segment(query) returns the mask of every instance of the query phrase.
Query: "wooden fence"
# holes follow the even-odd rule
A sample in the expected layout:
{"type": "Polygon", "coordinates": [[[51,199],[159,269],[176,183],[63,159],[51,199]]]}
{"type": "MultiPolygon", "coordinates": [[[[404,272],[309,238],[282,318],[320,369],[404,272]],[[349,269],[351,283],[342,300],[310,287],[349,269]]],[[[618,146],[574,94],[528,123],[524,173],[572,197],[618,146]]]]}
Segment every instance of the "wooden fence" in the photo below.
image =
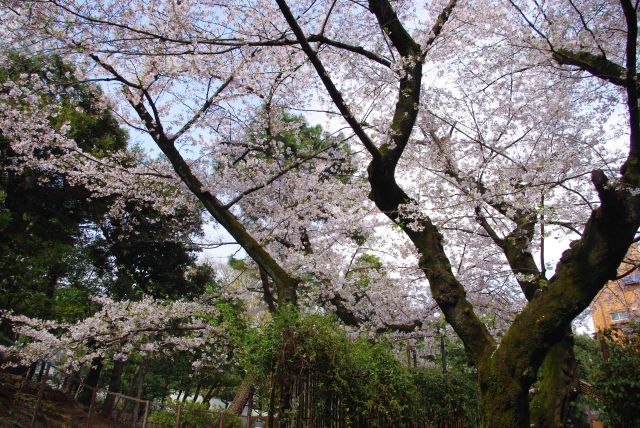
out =
{"type": "MultiPolygon", "coordinates": [[[[9,413],[20,426],[32,428],[52,428],[58,426],[51,421],[51,413],[42,408],[48,394],[65,390],[70,399],[89,392],[90,396],[88,406],[75,405],[85,414],[82,422],[72,424],[78,427],[114,428],[119,427],[144,428],[181,428],[190,415],[199,414],[202,428],[225,428],[225,416],[229,417],[229,413],[213,410],[197,409],[183,403],[157,403],[87,385],[84,380],[63,372],[49,363],[43,363],[40,380],[36,382],[22,381],[14,396],[9,413]],[[101,413],[100,406],[108,396],[114,397],[112,411],[107,415],[101,413]],[[153,422],[153,414],[163,412],[165,417],[161,423],[153,422]],[[25,394],[31,396],[30,400],[22,400],[25,394]],[[30,412],[24,410],[32,404],[30,412]],[[166,416],[172,417],[169,424],[166,416]]],[[[268,389],[271,400],[259,407],[268,410],[255,416],[250,403],[248,413],[241,418],[243,428],[273,427],[284,428],[345,428],[350,427],[369,428],[463,428],[463,418],[454,416],[450,421],[437,424],[430,423],[419,416],[408,413],[398,419],[376,412],[366,415],[354,413],[348,406],[352,405],[335,391],[328,393],[320,385],[314,384],[312,376],[294,379],[289,398],[290,410],[287,414],[278,415],[274,401],[281,389],[275,384],[268,389]]]]}

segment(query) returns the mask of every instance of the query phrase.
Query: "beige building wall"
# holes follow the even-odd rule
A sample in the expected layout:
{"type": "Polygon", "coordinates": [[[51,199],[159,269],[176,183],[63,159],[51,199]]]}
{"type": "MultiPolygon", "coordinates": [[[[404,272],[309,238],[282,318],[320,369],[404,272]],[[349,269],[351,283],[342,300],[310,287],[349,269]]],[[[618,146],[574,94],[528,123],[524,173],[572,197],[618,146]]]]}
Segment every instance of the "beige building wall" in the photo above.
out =
{"type": "Polygon", "coordinates": [[[596,331],[607,329],[627,323],[634,319],[640,322],[640,252],[637,245],[633,244],[628,253],[625,259],[618,269],[618,274],[621,278],[617,280],[609,282],[598,294],[590,306],[593,320],[596,331]]]}

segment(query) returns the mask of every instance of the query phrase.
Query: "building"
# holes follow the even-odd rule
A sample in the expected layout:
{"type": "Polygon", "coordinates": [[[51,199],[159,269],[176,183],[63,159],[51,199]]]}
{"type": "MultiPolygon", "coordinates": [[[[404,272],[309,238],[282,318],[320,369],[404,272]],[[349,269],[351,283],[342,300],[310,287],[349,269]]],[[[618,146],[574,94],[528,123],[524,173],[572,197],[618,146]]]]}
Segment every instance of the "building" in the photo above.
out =
{"type": "Polygon", "coordinates": [[[640,321],[640,251],[637,245],[633,244],[623,262],[618,269],[618,273],[619,279],[609,282],[597,295],[590,306],[593,321],[596,332],[624,325],[632,320],[640,321]]]}

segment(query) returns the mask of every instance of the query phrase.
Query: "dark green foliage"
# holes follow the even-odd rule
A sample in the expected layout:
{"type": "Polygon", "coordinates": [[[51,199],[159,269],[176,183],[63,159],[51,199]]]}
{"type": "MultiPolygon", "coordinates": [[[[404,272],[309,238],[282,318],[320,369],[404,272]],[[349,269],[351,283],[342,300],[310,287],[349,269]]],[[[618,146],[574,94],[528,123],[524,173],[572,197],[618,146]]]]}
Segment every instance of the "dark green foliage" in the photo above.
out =
{"type": "MultiPolygon", "coordinates": [[[[73,321],[92,313],[90,296],[96,292],[109,294],[116,299],[135,299],[146,293],[159,298],[191,298],[200,294],[215,281],[212,272],[195,265],[195,250],[187,242],[190,236],[200,232],[200,218],[192,212],[175,212],[169,216],[134,201],[125,202],[125,215],[115,218],[108,213],[114,198],[95,198],[83,185],[70,185],[64,174],[42,168],[20,169],[20,156],[12,151],[8,141],[0,137],[0,309],[9,309],[28,316],[73,321]]],[[[67,136],[73,139],[82,150],[100,158],[119,153],[123,162],[133,164],[140,161],[127,147],[127,134],[118,125],[110,110],[101,104],[101,92],[96,85],[75,81],[72,68],[56,56],[25,57],[10,52],[10,62],[0,69],[0,83],[26,75],[31,76],[64,90],[57,95],[41,93],[42,104],[54,104],[59,108],[56,116],[50,118],[52,127],[58,129],[64,124],[68,125],[67,136]]],[[[41,147],[37,156],[57,156],[56,149],[41,147]]]]}
{"type": "Polygon", "coordinates": [[[595,383],[598,373],[598,368],[603,359],[598,341],[589,336],[583,335],[575,335],[574,340],[574,352],[577,362],[577,378],[585,381],[591,384],[595,383]]]}
{"type": "Polygon", "coordinates": [[[589,383],[597,394],[601,396],[602,400],[592,396],[580,395],[571,405],[569,417],[572,426],[577,427],[588,426],[585,412],[588,408],[600,410],[600,420],[608,426],[617,427],[640,427],[640,329],[638,324],[628,324],[620,328],[599,333],[597,340],[587,336],[576,336],[574,349],[577,362],[577,377],[582,381],[589,383]],[[607,358],[603,358],[603,350],[607,358]]]}
{"type": "Polygon", "coordinates": [[[188,236],[200,232],[199,218],[193,219],[190,213],[175,212],[171,218],[147,207],[129,206],[125,218],[110,218],[100,224],[101,236],[97,236],[90,245],[91,255],[99,276],[110,278],[105,284],[110,294],[117,299],[135,299],[144,294],[159,298],[182,298],[189,299],[202,294],[206,286],[215,281],[212,271],[206,272],[195,265],[196,254],[193,247],[187,242],[188,236]],[[170,229],[176,224],[181,224],[182,230],[178,233],[170,229]],[[181,243],[180,236],[185,241],[181,243]]]}
{"type": "Polygon", "coordinates": [[[452,415],[463,417],[465,427],[477,426],[479,421],[479,398],[475,379],[467,374],[457,371],[450,371],[444,374],[440,368],[424,368],[415,370],[412,374],[415,383],[419,391],[419,402],[417,407],[422,420],[426,420],[437,423],[444,423],[452,420],[452,415]]]}
{"type": "MultiPolygon", "coordinates": [[[[20,158],[11,149],[7,140],[0,137],[0,191],[3,196],[0,227],[0,308],[9,308],[22,314],[46,318],[54,317],[53,301],[56,291],[63,279],[72,272],[79,257],[77,243],[83,236],[83,226],[102,215],[106,209],[105,201],[95,200],[87,204],[88,191],[81,186],[71,186],[63,176],[45,169],[12,169],[20,163],[20,158]]],[[[85,151],[99,157],[122,150],[126,147],[126,135],[107,108],[100,106],[100,92],[96,87],[73,80],[70,67],[56,57],[24,57],[17,54],[9,54],[10,62],[0,68],[0,83],[25,75],[34,76],[50,84],[68,89],[59,96],[41,93],[42,103],[56,103],[60,108],[58,115],[50,118],[52,127],[59,128],[64,122],[70,125],[69,135],[85,151]]],[[[56,154],[43,147],[38,155],[56,154]]],[[[67,279],[66,285],[74,285],[67,279]]]]}
{"type": "Polygon", "coordinates": [[[640,426],[640,325],[633,323],[620,328],[603,332],[602,339],[609,358],[601,361],[595,384],[596,388],[603,396],[605,409],[603,421],[611,426],[635,428],[640,426]]]}
{"type": "Polygon", "coordinates": [[[394,354],[391,343],[381,339],[373,342],[363,339],[350,339],[330,317],[314,315],[302,316],[291,310],[280,312],[274,320],[248,341],[244,366],[257,385],[258,402],[265,412],[270,406],[272,389],[275,384],[275,403],[287,392],[282,386],[289,383],[295,384],[291,409],[287,417],[292,421],[313,415],[316,421],[328,421],[336,411],[347,425],[367,424],[374,426],[380,421],[400,423],[416,420],[434,422],[451,421],[457,416],[465,419],[470,427],[478,421],[478,399],[473,376],[458,371],[442,375],[439,369],[410,369],[401,364],[394,354]]]}
{"type": "Polygon", "coordinates": [[[6,208],[5,204],[6,194],[4,190],[0,190],[0,232],[2,232],[9,224],[11,220],[11,215],[10,211],[6,208]]]}

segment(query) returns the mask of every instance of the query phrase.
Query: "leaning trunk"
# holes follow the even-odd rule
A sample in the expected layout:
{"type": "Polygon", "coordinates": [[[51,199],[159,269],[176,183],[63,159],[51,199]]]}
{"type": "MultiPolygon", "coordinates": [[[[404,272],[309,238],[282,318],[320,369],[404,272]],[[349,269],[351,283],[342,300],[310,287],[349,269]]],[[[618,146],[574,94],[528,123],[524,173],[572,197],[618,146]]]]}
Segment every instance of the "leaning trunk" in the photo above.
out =
{"type": "Polygon", "coordinates": [[[227,409],[227,412],[237,416],[241,415],[243,410],[247,404],[253,392],[253,385],[245,378],[241,383],[237,390],[233,400],[227,409]]]}
{"type": "Polygon", "coordinates": [[[224,418],[227,414],[231,414],[237,416],[241,416],[244,409],[247,404],[250,400],[253,394],[254,390],[254,386],[245,378],[241,383],[236,393],[232,402],[223,413],[220,414],[219,418],[213,426],[221,426],[221,422],[220,418],[224,418]]]}

